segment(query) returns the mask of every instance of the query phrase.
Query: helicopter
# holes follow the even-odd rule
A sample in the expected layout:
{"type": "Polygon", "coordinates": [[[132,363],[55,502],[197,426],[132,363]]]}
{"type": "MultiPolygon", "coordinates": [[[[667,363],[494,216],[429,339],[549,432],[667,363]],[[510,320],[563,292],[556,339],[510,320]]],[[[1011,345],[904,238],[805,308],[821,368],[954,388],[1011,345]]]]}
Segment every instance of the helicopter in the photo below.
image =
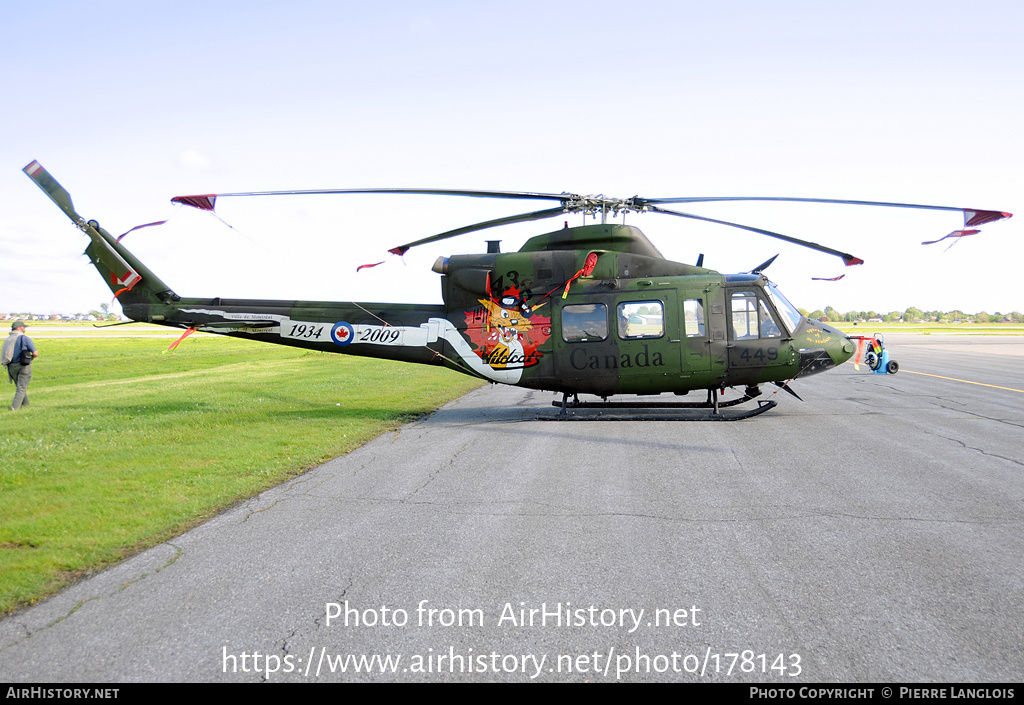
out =
{"type": "Polygon", "coordinates": [[[939,206],[810,198],[755,197],[616,198],[549,193],[399,188],[248,192],[174,197],[171,202],[213,211],[217,197],[326,194],[371,194],[456,196],[557,202],[554,207],[470,225],[403,244],[388,251],[400,256],[412,247],[494,227],[577,213],[601,217],[601,223],[564,228],[532,237],[516,252],[502,253],[492,240],[486,253],[439,257],[431,269],[440,275],[443,305],[180,297],[96,221],[83,219],[75,210],[69,193],[35,160],[23,170],[91,240],[85,251],[131,320],[309,349],[446,367],[490,382],[561,393],[558,414],[539,414],[540,419],[631,419],[734,420],[754,417],[778,405],[774,399],[761,400],[761,385],[771,384],[799,399],[788,383],[838,366],[852,357],[857,347],[850,337],[833,326],[804,317],[763,273],[775,257],[745,273],[723,274],[702,266],[702,254],[694,265],[669,261],[637,227],[608,221],[609,215],[652,212],[739,228],[840,257],[848,267],[864,262],[851,254],[775,232],[667,208],[666,204],[718,201],[789,201],[962,211],[966,225],[946,238],[978,233],[970,228],[1012,216],[1005,212],[939,206]],[[707,392],[704,401],[615,400],[623,396],[685,395],[693,391],[707,392]],[[599,396],[603,401],[580,401],[579,394],[599,396]],[[738,388],[738,397],[725,399],[725,390],[738,388]]]}

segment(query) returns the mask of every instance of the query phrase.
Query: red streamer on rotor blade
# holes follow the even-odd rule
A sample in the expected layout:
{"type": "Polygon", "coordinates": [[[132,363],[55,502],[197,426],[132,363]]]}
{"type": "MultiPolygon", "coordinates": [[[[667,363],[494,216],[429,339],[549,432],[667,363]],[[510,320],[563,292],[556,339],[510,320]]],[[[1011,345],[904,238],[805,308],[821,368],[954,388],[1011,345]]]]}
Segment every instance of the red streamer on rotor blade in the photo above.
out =
{"type": "Polygon", "coordinates": [[[965,220],[964,227],[967,228],[1012,217],[1013,213],[994,211],[963,209],[964,216],[965,220]]]}
{"type": "Polygon", "coordinates": [[[126,235],[136,230],[144,228],[162,225],[168,222],[168,220],[162,220],[135,226],[122,234],[116,238],[116,242],[120,242],[126,235]]]}
{"type": "Polygon", "coordinates": [[[216,194],[208,194],[206,195],[178,196],[171,199],[171,203],[177,203],[199,209],[200,210],[213,211],[215,206],[216,198],[216,194]]]}
{"type": "Polygon", "coordinates": [[[356,268],[357,273],[358,272],[364,269],[371,268],[378,266],[384,263],[384,261],[374,263],[361,265],[356,268]]]}
{"type": "Polygon", "coordinates": [[[961,230],[956,230],[936,240],[930,241],[924,241],[920,244],[924,245],[935,244],[949,238],[957,238],[972,235],[981,232],[979,229],[963,229],[961,230]]]}
{"type": "Polygon", "coordinates": [[[217,194],[208,194],[204,195],[178,196],[171,199],[171,202],[195,208],[199,210],[210,212],[225,225],[231,229],[236,230],[233,226],[222,218],[215,210],[217,194]]]}

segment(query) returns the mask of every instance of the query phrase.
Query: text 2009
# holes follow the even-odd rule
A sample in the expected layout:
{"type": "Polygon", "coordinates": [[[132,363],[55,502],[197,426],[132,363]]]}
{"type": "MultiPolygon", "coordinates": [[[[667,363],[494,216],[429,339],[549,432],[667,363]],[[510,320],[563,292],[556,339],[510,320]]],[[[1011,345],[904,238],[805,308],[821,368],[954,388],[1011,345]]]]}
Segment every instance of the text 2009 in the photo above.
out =
{"type": "Polygon", "coordinates": [[[397,341],[401,334],[399,329],[391,327],[377,327],[371,329],[369,328],[361,330],[357,339],[358,342],[381,343],[392,343],[397,341]]]}

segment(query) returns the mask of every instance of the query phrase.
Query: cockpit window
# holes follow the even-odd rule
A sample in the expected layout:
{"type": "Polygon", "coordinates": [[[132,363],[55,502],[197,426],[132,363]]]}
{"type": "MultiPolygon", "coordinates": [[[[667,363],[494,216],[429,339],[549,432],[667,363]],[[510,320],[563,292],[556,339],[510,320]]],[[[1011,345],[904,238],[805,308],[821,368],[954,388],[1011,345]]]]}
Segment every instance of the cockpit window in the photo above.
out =
{"type": "Polygon", "coordinates": [[[782,337],[782,332],[768,308],[764,300],[759,300],[759,318],[761,330],[761,337],[782,337]]]}
{"type": "Polygon", "coordinates": [[[782,337],[782,331],[766,302],[758,297],[756,291],[737,291],[732,294],[731,303],[733,340],[746,340],[758,338],[771,338],[782,337]]]}
{"type": "Polygon", "coordinates": [[[799,312],[771,282],[767,282],[766,290],[770,299],[783,318],[783,323],[787,328],[790,335],[794,334],[800,323],[802,317],[799,312]]]}
{"type": "Polygon", "coordinates": [[[732,293],[731,304],[733,339],[738,340],[754,339],[758,337],[757,306],[757,300],[756,293],[752,291],[741,291],[732,293]]]}

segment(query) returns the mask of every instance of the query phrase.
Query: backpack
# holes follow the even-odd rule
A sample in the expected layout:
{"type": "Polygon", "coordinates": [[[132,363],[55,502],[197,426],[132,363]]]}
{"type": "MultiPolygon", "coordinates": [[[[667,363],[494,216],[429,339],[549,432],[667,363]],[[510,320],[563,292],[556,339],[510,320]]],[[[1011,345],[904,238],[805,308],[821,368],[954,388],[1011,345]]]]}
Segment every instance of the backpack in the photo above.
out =
{"type": "Polygon", "coordinates": [[[32,350],[24,346],[24,341],[27,336],[21,335],[18,340],[20,349],[20,365],[27,366],[31,364],[34,356],[32,350]]]}

